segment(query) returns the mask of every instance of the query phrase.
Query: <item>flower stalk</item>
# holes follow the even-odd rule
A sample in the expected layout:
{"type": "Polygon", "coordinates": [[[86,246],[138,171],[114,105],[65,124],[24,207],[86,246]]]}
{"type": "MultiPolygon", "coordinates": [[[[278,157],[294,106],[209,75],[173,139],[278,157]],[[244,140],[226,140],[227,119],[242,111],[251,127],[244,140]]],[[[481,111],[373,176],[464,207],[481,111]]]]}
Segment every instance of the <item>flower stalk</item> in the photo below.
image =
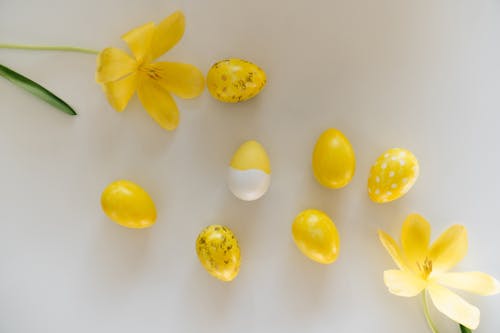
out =
{"type": "Polygon", "coordinates": [[[0,43],[0,49],[18,49],[22,50],[43,51],[54,51],[71,52],[75,52],[89,54],[93,54],[98,55],[99,51],[91,49],[71,46],[56,46],[34,45],[15,44],[5,43],[0,43]]]}
{"type": "Polygon", "coordinates": [[[422,300],[423,304],[424,314],[430,330],[431,330],[432,333],[439,333],[430,315],[429,307],[428,307],[426,291],[424,290],[422,293],[422,300]]]}

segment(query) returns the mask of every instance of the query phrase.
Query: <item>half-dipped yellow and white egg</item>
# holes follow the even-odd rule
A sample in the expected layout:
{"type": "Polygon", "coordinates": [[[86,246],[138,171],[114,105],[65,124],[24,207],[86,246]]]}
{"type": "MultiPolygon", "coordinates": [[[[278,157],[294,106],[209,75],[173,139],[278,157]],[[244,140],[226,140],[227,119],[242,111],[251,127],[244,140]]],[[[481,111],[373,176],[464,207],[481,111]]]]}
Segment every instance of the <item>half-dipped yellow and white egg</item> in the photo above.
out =
{"type": "Polygon", "coordinates": [[[257,200],[265,194],[270,186],[271,176],[271,168],[269,158],[263,146],[257,141],[252,140],[244,143],[237,149],[230,163],[228,174],[228,185],[231,192],[237,197],[242,200],[249,201],[257,200]]]}

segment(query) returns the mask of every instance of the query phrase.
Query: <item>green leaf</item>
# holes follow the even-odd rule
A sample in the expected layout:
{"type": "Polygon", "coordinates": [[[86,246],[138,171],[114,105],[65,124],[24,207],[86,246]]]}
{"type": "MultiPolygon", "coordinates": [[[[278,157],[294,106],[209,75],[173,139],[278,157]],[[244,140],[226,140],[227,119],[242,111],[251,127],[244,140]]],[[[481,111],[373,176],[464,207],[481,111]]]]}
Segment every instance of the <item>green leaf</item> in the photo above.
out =
{"type": "Polygon", "coordinates": [[[43,100],[61,111],[66,113],[70,115],[78,115],[68,104],[48,90],[43,87],[37,83],[22,75],[0,64],[0,75],[19,87],[29,92],[35,96],[43,100]]]}
{"type": "Polygon", "coordinates": [[[472,333],[472,330],[462,325],[460,325],[460,327],[461,333],[472,333]]]}

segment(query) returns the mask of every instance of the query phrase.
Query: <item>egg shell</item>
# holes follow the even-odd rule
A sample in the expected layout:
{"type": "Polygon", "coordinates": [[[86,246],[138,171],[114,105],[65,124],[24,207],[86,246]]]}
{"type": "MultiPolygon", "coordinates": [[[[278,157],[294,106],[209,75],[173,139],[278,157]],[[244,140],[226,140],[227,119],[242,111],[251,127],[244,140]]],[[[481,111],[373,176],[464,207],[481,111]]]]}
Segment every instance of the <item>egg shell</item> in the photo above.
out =
{"type": "Polygon", "coordinates": [[[241,261],[240,250],[236,236],[228,227],[220,225],[211,225],[202,230],[196,241],[196,251],[200,262],[207,272],[218,279],[227,282],[231,281],[238,275],[241,261]]]}
{"type": "Polygon", "coordinates": [[[298,214],[292,225],[292,233],[295,244],[303,254],[312,260],[322,264],[331,264],[337,259],[340,247],[340,241],[337,229],[332,220],[322,211],[314,209],[308,209],[298,214]]]}
{"type": "Polygon", "coordinates": [[[257,95],[263,88],[266,84],[266,75],[264,71],[256,65],[246,60],[234,58],[230,58],[216,63],[211,67],[207,75],[207,86],[209,91],[214,98],[223,102],[234,103],[245,101],[257,95]]]}
{"type": "Polygon", "coordinates": [[[397,199],[403,196],[410,190],[417,180],[419,173],[419,164],[417,159],[411,151],[399,148],[394,148],[388,150],[378,157],[375,163],[371,168],[368,180],[368,193],[372,201],[379,203],[386,203],[397,199]]]}
{"type": "Polygon", "coordinates": [[[128,180],[118,180],[108,185],[103,192],[101,196],[101,205],[103,210],[108,217],[115,222],[125,227],[138,229],[150,227],[155,223],[157,215],[155,205],[152,199],[144,189],[138,185],[128,180]]]}
{"type": "Polygon", "coordinates": [[[354,151],[348,139],[337,129],[330,128],[322,133],[318,139],[314,148],[312,159],[312,166],[314,175],[317,181],[322,185],[329,188],[336,189],[344,187],[350,182],[354,175],[355,171],[355,156],[354,151]]]}
{"type": "Polygon", "coordinates": [[[271,180],[271,168],[269,158],[263,146],[257,141],[252,140],[244,143],[239,147],[233,156],[228,169],[228,186],[231,192],[237,197],[242,200],[249,201],[257,200],[265,194],[269,188],[271,180]]]}

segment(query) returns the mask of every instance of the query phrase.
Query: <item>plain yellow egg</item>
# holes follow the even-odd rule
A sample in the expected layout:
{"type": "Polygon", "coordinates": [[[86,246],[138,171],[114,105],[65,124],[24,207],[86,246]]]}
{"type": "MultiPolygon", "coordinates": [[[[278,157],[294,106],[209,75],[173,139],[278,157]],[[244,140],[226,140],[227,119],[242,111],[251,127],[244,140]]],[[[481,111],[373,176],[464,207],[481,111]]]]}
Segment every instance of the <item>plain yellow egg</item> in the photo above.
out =
{"type": "Polygon", "coordinates": [[[155,205],[152,199],[146,191],[138,185],[128,180],[118,180],[108,185],[103,192],[101,196],[101,205],[103,210],[108,217],[115,222],[125,227],[132,228],[146,228],[151,226],[155,223],[157,215],[155,205]]]}
{"type": "Polygon", "coordinates": [[[257,95],[263,89],[266,84],[266,75],[264,71],[256,65],[243,59],[232,58],[217,62],[210,69],[207,76],[207,87],[212,96],[218,100],[229,103],[235,103],[245,101],[257,95]]]}
{"type": "Polygon", "coordinates": [[[223,281],[229,282],[233,280],[238,274],[240,267],[241,260],[240,255],[240,250],[236,236],[228,227],[220,225],[210,225],[204,229],[199,235],[196,241],[196,251],[200,262],[209,274],[223,281]]]}
{"type": "Polygon", "coordinates": [[[332,263],[338,258],[340,242],[337,229],[334,223],[324,212],[314,209],[309,209],[300,213],[295,219],[292,225],[292,232],[295,243],[302,253],[312,260],[322,264],[328,264],[332,263]]]}
{"type": "Polygon", "coordinates": [[[411,151],[399,148],[394,148],[388,150],[379,157],[371,168],[368,181],[368,190],[369,196],[374,202],[381,203],[386,203],[398,199],[407,193],[415,183],[419,174],[419,164],[417,159],[411,151]]]}
{"type": "Polygon", "coordinates": [[[331,128],[322,133],[317,141],[313,152],[312,161],[312,166],[314,175],[317,181],[322,185],[329,188],[336,189],[344,187],[350,182],[354,175],[356,162],[354,151],[348,139],[339,130],[331,128]]]}

